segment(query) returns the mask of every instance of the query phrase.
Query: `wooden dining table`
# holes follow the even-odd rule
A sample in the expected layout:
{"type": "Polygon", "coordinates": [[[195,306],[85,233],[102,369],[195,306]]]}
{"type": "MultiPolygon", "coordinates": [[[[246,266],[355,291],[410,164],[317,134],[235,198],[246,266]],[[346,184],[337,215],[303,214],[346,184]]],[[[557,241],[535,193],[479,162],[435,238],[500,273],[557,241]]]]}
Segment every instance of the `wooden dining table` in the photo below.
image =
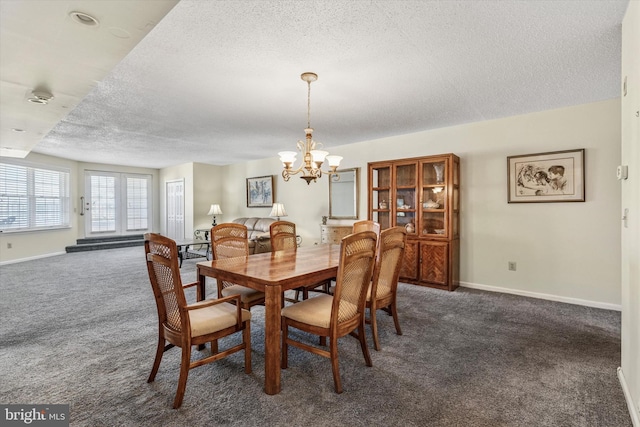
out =
{"type": "Polygon", "coordinates": [[[197,262],[198,283],[197,300],[204,300],[206,277],[227,281],[261,291],[265,293],[265,377],[264,390],[268,395],[278,394],[281,389],[281,310],[283,302],[283,292],[313,283],[319,283],[336,277],[339,263],[340,245],[324,244],[280,251],[263,253],[243,257],[197,262]]]}

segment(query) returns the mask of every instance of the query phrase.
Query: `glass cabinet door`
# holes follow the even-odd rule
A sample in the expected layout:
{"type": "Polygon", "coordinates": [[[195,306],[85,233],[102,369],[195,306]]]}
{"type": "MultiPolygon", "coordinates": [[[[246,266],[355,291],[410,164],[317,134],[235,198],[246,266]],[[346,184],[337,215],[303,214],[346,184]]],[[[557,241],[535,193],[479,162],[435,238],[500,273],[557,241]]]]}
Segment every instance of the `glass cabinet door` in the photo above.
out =
{"type": "Polygon", "coordinates": [[[416,163],[395,165],[395,181],[396,185],[395,190],[395,225],[405,227],[408,234],[416,234],[416,218],[419,200],[416,196],[417,174],[417,162],[416,163]]]}
{"type": "Polygon", "coordinates": [[[379,223],[382,230],[391,227],[391,202],[390,198],[391,192],[391,166],[386,166],[382,167],[374,168],[370,171],[371,200],[372,220],[379,223]]]}
{"type": "Polygon", "coordinates": [[[446,159],[437,159],[433,161],[421,162],[421,190],[422,196],[420,234],[426,236],[430,235],[434,236],[439,235],[445,236],[447,228],[446,219],[447,204],[448,198],[446,182],[448,167],[446,159]]]}

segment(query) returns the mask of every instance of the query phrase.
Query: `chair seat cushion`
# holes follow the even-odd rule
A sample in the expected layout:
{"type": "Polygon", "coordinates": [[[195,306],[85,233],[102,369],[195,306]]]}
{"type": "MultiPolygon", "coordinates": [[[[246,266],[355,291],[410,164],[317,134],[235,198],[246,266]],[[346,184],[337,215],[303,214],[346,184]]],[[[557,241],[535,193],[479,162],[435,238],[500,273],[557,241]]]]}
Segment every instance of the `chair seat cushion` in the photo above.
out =
{"type": "Polygon", "coordinates": [[[292,305],[284,307],[281,311],[281,316],[303,323],[325,328],[329,328],[330,324],[333,299],[334,297],[330,295],[323,294],[316,297],[310,298],[292,305]]]}
{"type": "MultiPolygon", "coordinates": [[[[219,331],[232,326],[236,325],[236,315],[237,309],[235,305],[228,303],[214,305],[205,307],[200,309],[190,310],[189,315],[192,337],[204,335],[219,331]]],[[[247,310],[241,309],[242,322],[246,321],[251,318],[251,313],[247,310]]]]}
{"type": "Polygon", "coordinates": [[[242,302],[247,303],[262,299],[263,299],[265,295],[264,293],[244,286],[238,285],[232,285],[222,289],[222,293],[223,297],[231,296],[236,295],[240,295],[242,302]]]}

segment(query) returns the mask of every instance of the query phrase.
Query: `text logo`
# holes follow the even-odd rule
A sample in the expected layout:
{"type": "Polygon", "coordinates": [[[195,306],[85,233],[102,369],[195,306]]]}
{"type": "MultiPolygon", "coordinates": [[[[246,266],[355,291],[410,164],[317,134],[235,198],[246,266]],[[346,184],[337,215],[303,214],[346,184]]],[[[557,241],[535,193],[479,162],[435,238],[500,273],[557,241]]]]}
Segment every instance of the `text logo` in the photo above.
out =
{"type": "Polygon", "coordinates": [[[69,405],[31,405],[9,404],[11,405],[0,404],[0,418],[2,426],[16,426],[25,425],[43,427],[69,427],[69,405]]]}

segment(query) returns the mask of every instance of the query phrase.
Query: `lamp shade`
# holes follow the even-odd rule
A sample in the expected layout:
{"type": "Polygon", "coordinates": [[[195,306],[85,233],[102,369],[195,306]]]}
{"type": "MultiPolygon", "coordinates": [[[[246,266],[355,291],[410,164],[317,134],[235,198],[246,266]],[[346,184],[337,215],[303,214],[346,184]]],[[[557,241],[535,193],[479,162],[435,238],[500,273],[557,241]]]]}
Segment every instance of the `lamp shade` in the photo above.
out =
{"type": "Polygon", "coordinates": [[[332,166],[338,167],[340,163],[340,162],[343,158],[342,156],[332,155],[330,155],[325,157],[330,166],[334,167],[332,166]]]}
{"type": "Polygon", "coordinates": [[[271,217],[282,217],[287,216],[287,214],[283,203],[274,203],[272,207],[271,213],[268,215],[271,217]]]}
{"type": "Polygon", "coordinates": [[[280,161],[285,165],[288,163],[291,167],[292,166],[294,162],[295,164],[297,152],[287,151],[283,151],[285,152],[280,152],[278,153],[280,157],[280,161]]]}
{"type": "Polygon", "coordinates": [[[211,204],[211,206],[209,212],[208,211],[207,215],[220,215],[224,213],[222,212],[219,204],[211,204]]]}

